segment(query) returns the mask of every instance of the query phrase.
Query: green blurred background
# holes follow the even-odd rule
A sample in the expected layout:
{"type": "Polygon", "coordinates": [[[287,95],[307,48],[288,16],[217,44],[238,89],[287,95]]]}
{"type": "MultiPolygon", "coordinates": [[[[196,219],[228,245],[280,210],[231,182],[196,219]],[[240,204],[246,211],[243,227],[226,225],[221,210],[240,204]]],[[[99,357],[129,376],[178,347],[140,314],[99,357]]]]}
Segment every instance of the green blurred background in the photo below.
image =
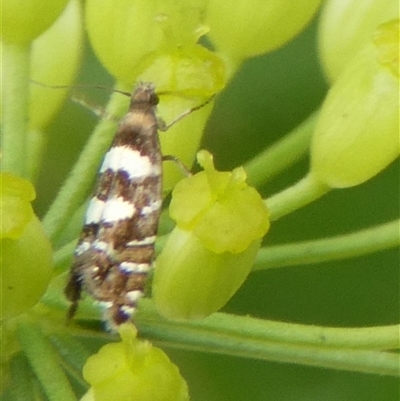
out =
{"type": "MultiPolygon", "coordinates": [[[[282,321],[331,326],[368,326],[394,324],[399,321],[399,250],[391,250],[359,258],[308,266],[298,266],[253,273],[225,308],[226,312],[282,321]]],[[[296,126],[321,104],[328,89],[317,58],[316,33],[317,21],[282,49],[247,62],[218,99],[204,137],[203,147],[213,152],[218,169],[231,169],[243,163],[296,126]]],[[[399,381],[394,378],[329,370],[166,349],[188,382],[192,401],[256,401],[279,400],[285,401],[316,400],[332,401],[361,400],[391,401],[400,399],[399,381]]],[[[397,218],[399,214],[399,165],[397,161],[375,178],[360,187],[335,191],[314,203],[273,224],[264,244],[271,244],[321,238],[364,228],[397,218]]],[[[38,183],[38,196],[35,207],[39,214],[43,214],[79,153],[97,120],[89,111],[69,101],[48,129],[49,137],[48,149],[38,183]]],[[[112,86],[112,79],[98,63],[87,45],[83,69],[77,83],[112,86]]],[[[304,159],[259,190],[265,197],[293,183],[307,172],[308,160],[304,159]]],[[[85,95],[93,104],[105,104],[107,93],[85,89],[85,95]]]]}

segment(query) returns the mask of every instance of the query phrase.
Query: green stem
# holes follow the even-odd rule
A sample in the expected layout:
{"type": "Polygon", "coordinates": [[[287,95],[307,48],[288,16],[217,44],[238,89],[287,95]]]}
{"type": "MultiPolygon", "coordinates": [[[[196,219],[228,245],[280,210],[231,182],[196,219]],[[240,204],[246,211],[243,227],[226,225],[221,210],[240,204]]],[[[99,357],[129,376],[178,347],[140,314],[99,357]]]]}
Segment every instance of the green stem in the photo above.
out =
{"type": "Polygon", "coordinates": [[[75,248],[77,244],[77,239],[74,239],[60,248],[55,251],[53,257],[54,263],[55,269],[56,267],[56,272],[60,273],[60,272],[64,271],[64,269],[60,269],[60,266],[64,264],[67,260],[71,260],[75,248]]]}
{"type": "Polygon", "coordinates": [[[143,300],[136,319],[137,325],[142,335],[153,340],[168,346],[178,347],[186,349],[259,359],[292,363],[342,370],[395,376],[399,375],[399,355],[376,350],[399,349],[399,325],[363,328],[335,328],[303,325],[269,321],[248,317],[234,316],[221,313],[216,313],[201,321],[187,322],[171,322],[159,317],[150,301],[143,300]]]}
{"type": "MultiPolygon", "coordinates": [[[[73,213],[83,202],[88,193],[88,189],[97,173],[99,167],[100,161],[111,141],[111,137],[115,131],[116,127],[116,122],[109,119],[103,119],[99,123],[89,139],[78,160],[45,217],[43,223],[48,236],[54,240],[70,218],[73,213]]],[[[124,100],[120,94],[113,93],[106,109],[106,115],[116,116],[121,115],[122,109],[127,107],[122,100],[124,100]]]]}
{"type": "MultiPolygon", "coordinates": [[[[60,246],[70,242],[71,241],[75,241],[75,246],[78,241],[78,237],[84,221],[84,217],[86,213],[88,206],[89,201],[85,201],[73,212],[68,221],[64,226],[59,232],[57,236],[57,241],[53,242],[54,246],[56,249],[60,246]]],[[[72,253],[69,255],[72,256],[72,253]]]]}
{"type": "MultiPolygon", "coordinates": [[[[37,401],[34,390],[33,392],[31,387],[34,387],[32,380],[33,378],[33,374],[29,366],[27,359],[25,355],[21,353],[19,353],[12,358],[10,362],[10,380],[9,391],[10,395],[9,399],[12,400],[37,401]]],[[[3,395],[6,400],[8,395],[3,395]]]]}
{"type": "Polygon", "coordinates": [[[74,379],[87,391],[89,387],[87,383],[83,380],[82,375],[82,370],[84,365],[91,354],[82,344],[82,343],[70,335],[55,334],[50,336],[50,340],[62,357],[63,361],[63,366],[74,379]]]}
{"type": "Polygon", "coordinates": [[[355,257],[395,247],[400,245],[400,239],[399,232],[400,220],[396,220],[391,222],[373,227],[350,234],[337,236],[320,240],[306,241],[290,244],[286,244],[262,248],[258,253],[256,261],[252,271],[274,268],[315,263],[319,263],[331,260],[337,260],[355,257]]]}
{"type": "Polygon", "coordinates": [[[25,321],[20,323],[18,327],[18,338],[22,349],[26,355],[41,385],[50,401],[76,401],[76,398],[67,378],[60,365],[60,361],[51,344],[36,325],[25,321]]]}
{"type": "Polygon", "coordinates": [[[259,187],[282,171],[302,158],[309,148],[311,137],[319,112],[317,111],[311,115],[297,127],[280,140],[248,162],[244,167],[248,176],[248,183],[253,186],[259,187]]]}
{"type": "MultiPolygon", "coordinates": [[[[351,258],[400,246],[400,237],[399,232],[400,220],[394,220],[394,221],[349,234],[337,236],[320,240],[304,241],[295,243],[264,247],[258,252],[256,261],[253,267],[253,271],[323,262],[331,260],[337,260],[351,258]]],[[[54,255],[54,260],[55,266],[61,266],[66,260],[70,259],[77,242],[76,239],[57,250],[54,255]]],[[[156,248],[160,252],[166,241],[167,236],[157,237],[156,248]]]]}
{"type": "Polygon", "coordinates": [[[41,130],[37,129],[35,130],[31,130],[28,135],[28,140],[27,168],[27,172],[32,181],[35,181],[39,172],[47,139],[45,133],[41,130]]]}
{"type": "Polygon", "coordinates": [[[30,44],[26,45],[18,45],[2,42],[2,65],[3,69],[2,74],[2,102],[3,106],[2,113],[2,170],[10,172],[23,177],[27,177],[27,157],[28,151],[27,147],[28,129],[29,87],[29,74],[31,49],[30,44]]]}
{"type": "Polygon", "coordinates": [[[292,186],[270,197],[265,201],[270,213],[270,220],[272,221],[277,220],[287,214],[289,214],[298,209],[308,204],[322,196],[331,189],[314,178],[313,174],[309,174],[292,186]]]}

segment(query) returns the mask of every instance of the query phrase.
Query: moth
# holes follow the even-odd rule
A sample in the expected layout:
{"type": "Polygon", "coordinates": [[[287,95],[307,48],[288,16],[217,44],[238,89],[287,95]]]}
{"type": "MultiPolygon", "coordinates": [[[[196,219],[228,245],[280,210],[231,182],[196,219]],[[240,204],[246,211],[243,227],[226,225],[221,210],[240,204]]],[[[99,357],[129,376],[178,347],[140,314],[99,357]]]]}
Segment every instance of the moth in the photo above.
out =
{"type": "Polygon", "coordinates": [[[76,248],[68,282],[65,289],[65,295],[72,303],[68,313],[69,320],[75,314],[83,289],[102,305],[104,319],[109,329],[114,330],[119,325],[129,320],[135,311],[139,298],[143,297],[147,275],[151,268],[154,257],[154,247],[162,202],[162,160],[176,160],[171,156],[162,156],[158,135],[158,128],[165,130],[186,115],[210,102],[211,98],[205,103],[189,110],[182,114],[166,127],[161,125],[156,115],[156,109],[159,99],[152,83],[139,83],[132,92],[128,113],[122,118],[112,143],[103,160],[94,193],[89,203],[82,231],[76,248]]]}
{"type": "Polygon", "coordinates": [[[146,278],[154,257],[154,247],[162,200],[162,157],[158,135],[158,121],[156,115],[156,107],[159,101],[152,83],[139,83],[132,93],[129,111],[122,119],[113,141],[102,162],[96,187],[87,210],[83,228],[74,255],[74,260],[71,267],[69,280],[65,290],[66,297],[72,302],[69,312],[69,318],[76,312],[83,288],[104,308],[104,319],[112,329],[130,319],[135,310],[138,299],[143,295],[146,278]]]}

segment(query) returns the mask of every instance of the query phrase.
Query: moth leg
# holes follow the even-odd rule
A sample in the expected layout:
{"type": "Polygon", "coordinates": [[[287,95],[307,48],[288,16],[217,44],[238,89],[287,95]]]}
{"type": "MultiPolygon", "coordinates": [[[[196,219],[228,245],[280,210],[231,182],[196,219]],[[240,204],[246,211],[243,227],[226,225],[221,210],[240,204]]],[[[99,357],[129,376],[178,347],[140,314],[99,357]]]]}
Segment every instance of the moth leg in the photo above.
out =
{"type": "Polygon", "coordinates": [[[212,95],[211,97],[207,99],[204,103],[201,104],[188,109],[183,112],[179,115],[172,121],[168,124],[165,123],[162,119],[158,118],[157,121],[158,129],[161,131],[166,131],[171,127],[181,120],[185,117],[193,112],[202,108],[211,102],[215,97],[215,95],[212,95]]]}
{"type": "Polygon", "coordinates": [[[71,320],[75,314],[78,308],[81,297],[82,287],[82,281],[81,276],[75,273],[72,273],[66,287],[64,291],[67,299],[72,302],[72,303],[68,310],[66,318],[67,322],[71,320]]]}
{"type": "Polygon", "coordinates": [[[188,177],[192,176],[192,174],[188,167],[178,158],[176,156],[170,155],[165,155],[161,157],[163,161],[171,161],[175,163],[183,173],[184,175],[188,177]]]}

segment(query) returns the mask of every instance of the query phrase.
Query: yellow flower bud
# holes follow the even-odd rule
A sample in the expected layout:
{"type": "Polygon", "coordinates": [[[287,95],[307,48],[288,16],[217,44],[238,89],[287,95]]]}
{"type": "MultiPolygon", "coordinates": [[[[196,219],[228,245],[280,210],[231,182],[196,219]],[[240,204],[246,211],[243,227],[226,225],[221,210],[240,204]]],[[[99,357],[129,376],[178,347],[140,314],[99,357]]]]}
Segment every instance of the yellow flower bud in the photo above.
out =
{"type": "Polygon", "coordinates": [[[398,74],[399,36],[399,22],[397,20],[379,27],[375,33],[374,43],[370,43],[350,62],[331,89],[324,103],[313,137],[311,149],[311,172],[321,181],[333,188],[351,187],[362,183],[376,175],[399,156],[399,78],[398,74]]]}
{"type": "Polygon", "coordinates": [[[162,48],[167,51],[173,48],[178,48],[194,45],[200,36],[205,32],[201,19],[203,12],[205,0],[176,1],[138,0],[121,0],[117,1],[111,0],[87,0],[86,5],[86,21],[89,38],[98,57],[105,67],[120,81],[131,84],[135,81],[137,72],[136,67],[145,57],[162,48]]]}
{"type": "Polygon", "coordinates": [[[68,0],[54,0],[49,2],[48,0],[30,0],[24,1],[6,0],[2,0],[1,4],[2,20],[2,39],[9,43],[20,44],[28,43],[32,41],[48,28],[53,23],[64,8],[68,0]]]}
{"type": "Polygon", "coordinates": [[[128,323],[119,326],[120,342],[108,344],[102,347],[99,352],[88,359],[83,369],[83,376],[92,386],[83,399],[97,401],[188,401],[189,399],[187,386],[178,369],[161,349],[153,346],[147,341],[141,341],[136,338],[137,332],[132,324],[128,323]]]}
{"type": "Polygon", "coordinates": [[[174,189],[170,209],[171,216],[177,223],[156,263],[153,287],[153,297],[160,313],[167,318],[180,319],[191,319],[205,317],[221,308],[239,288],[249,273],[259,248],[262,236],[266,233],[269,227],[268,212],[259,194],[245,183],[246,176],[242,167],[230,172],[220,172],[215,170],[211,155],[207,152],[203,151],[198,153],[198,160],[205,170],[180,182],[174,189]]]}
{"type": "Polygon", "coordinates": [[[238,0],[232,1],[210,0],[208,5],[206,21],[210,28],[209,35],[217,50],[227,55],[234,60],[243,61],[243,59],[265,53],[281,46],[300,32],[311,19],[319,6],[321,0],[302,0],[292,1],[270,0],[238,0]]]}
{"type": "Polygon", "coordinates": [[[378,25],[385,22],[398,17],[399,13],[399,6],[398,2],[391,0],[370,0],[366,1],[354,0],[327,0],[324,4],[320,21],[318,38],[319,42],[319,52],[322,66],[326,74],[330,81],[335,81],[352,58],[371,40],[372,34],[378,25]]]}
{"type": "Polygon", "coordinates": [[[43,227],[38,219],[34,214],[30,203],[35,197],[35,192],[33,187],[28,181],[4,172],[1,176],[0,216],[2,216],[1,235],[1,256],[2,260],[1,267],[1,319],[11,318],[26,311],[38,302],[45,291],[52,275],[52,257],[51,246],[44,233],[43,227]]]}

